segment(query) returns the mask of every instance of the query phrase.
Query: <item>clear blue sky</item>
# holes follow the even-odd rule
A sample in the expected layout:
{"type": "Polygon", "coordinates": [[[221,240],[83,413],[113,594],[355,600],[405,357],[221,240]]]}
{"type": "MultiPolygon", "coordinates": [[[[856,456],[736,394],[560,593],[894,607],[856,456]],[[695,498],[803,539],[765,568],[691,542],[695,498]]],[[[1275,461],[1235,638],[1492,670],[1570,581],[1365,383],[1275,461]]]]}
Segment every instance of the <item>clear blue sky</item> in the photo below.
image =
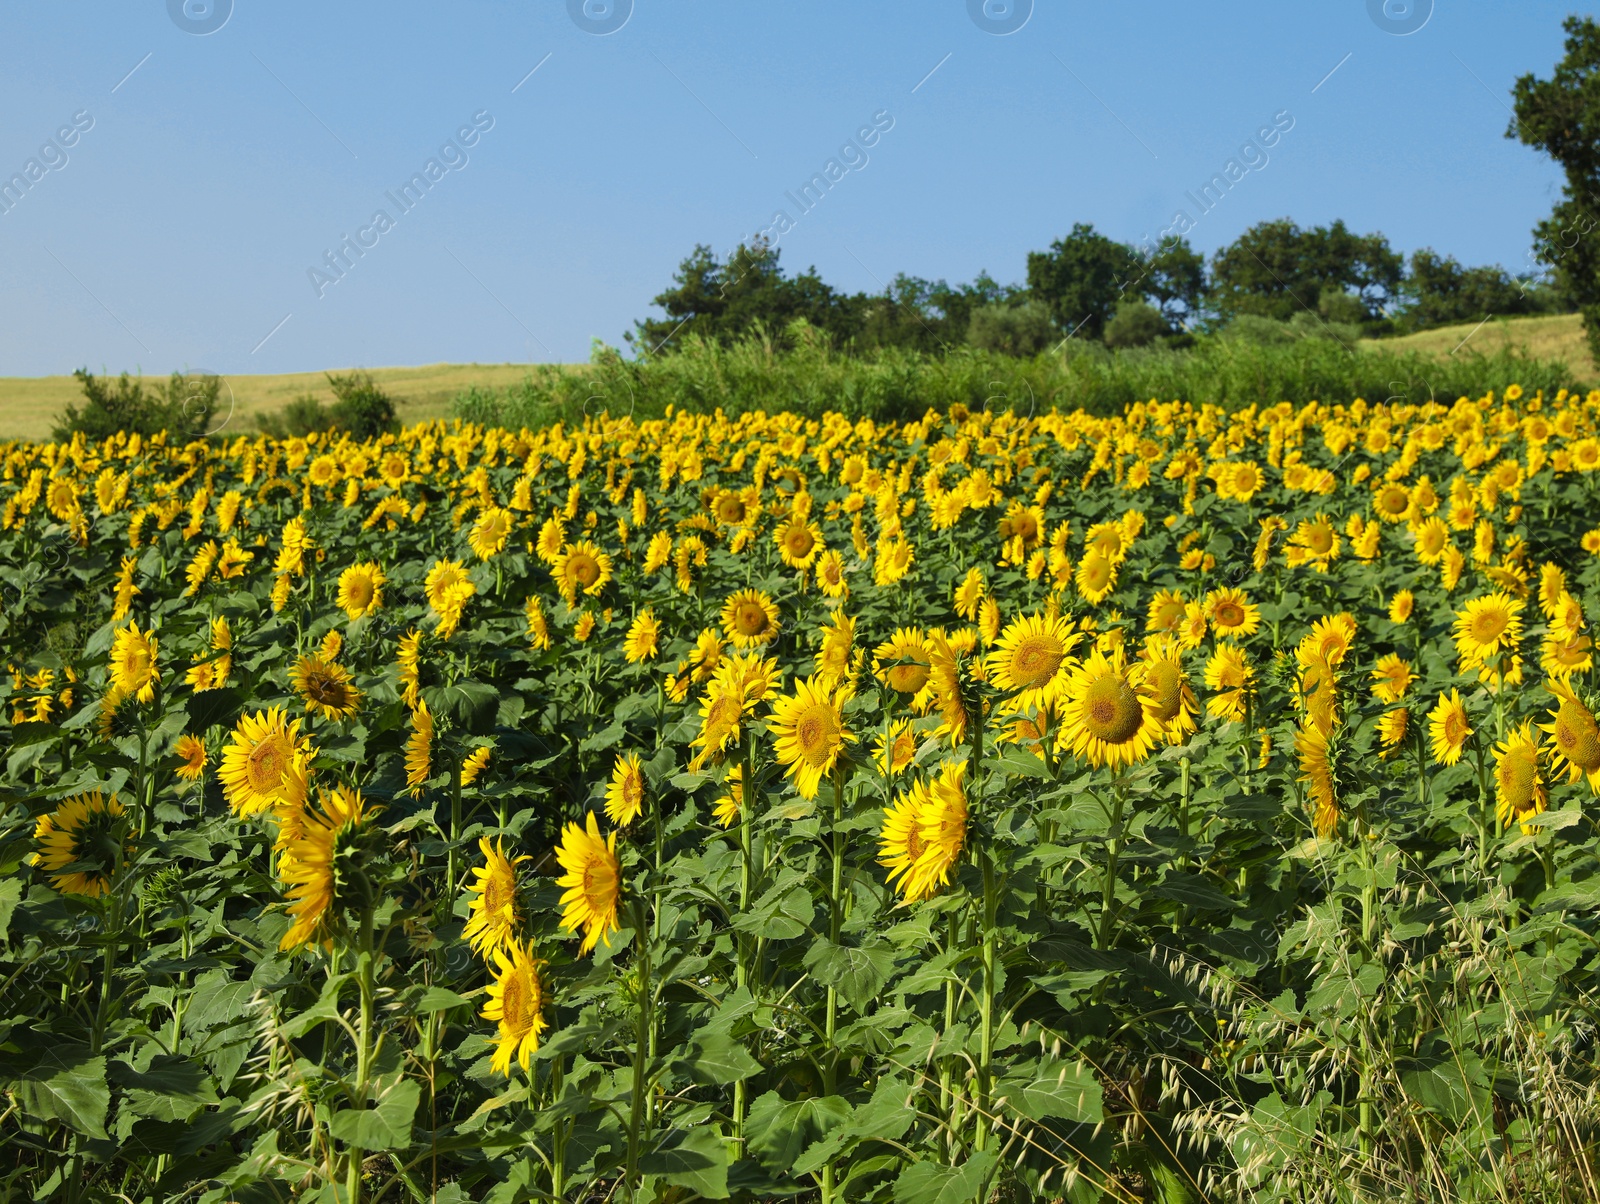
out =
{"type": "Polygon", "coordinates": [[[696,0],[635,0],[625,26],[604,37],[581,29],[564,0],[312,3],[300,0],[186,0],[191,21],[231,7],[226,25],[205,37],[182,28],[165,1],[7,4],[0,16],[0,178],[20,172],[76,113],[94,122],[0,217],[0,376],[99,370],[270,372],[422,363],[585,360],[593,337],[616,345],[697,241],[725,250],[785,210],[796,225],[780,240],[785,262],[848,289],[877,289],[899,271],[957,282],[986,269],[1002,282],[1022,279],[1025,257],[1084,220],[1117,239],[1155,238],[1194,189],[1221,169],[1255,131],[1286,109],[1295,126],[1190,234],[1208,254],[1263,218],[1381,230],[1404,252],[1427,244],[1469,263],[1525,264],[1531,228],[1557,197],[1561,175],[1546,158],[1505,138],[1510,83],[1527,70],[1547,75],[1560,55],[1564,5],[1533,0],[1498,6],[1439,0],[1426,26],[1405,37],[1384,30],[1362,0],[1274,5],[1227,0],[1080,4],[1040,0],[1025,27],[1005,37],[981,29],[964,0],[813,0],[786,4],[696,0]],[[894,124],[809,214],[786,199],[881,110],[894,124]],[[409,213],[388,198],[477,115],[494,123],[409,213]],[[364,228],[373,244],[336,283],[313,283],[308,271],[364,228]]]}

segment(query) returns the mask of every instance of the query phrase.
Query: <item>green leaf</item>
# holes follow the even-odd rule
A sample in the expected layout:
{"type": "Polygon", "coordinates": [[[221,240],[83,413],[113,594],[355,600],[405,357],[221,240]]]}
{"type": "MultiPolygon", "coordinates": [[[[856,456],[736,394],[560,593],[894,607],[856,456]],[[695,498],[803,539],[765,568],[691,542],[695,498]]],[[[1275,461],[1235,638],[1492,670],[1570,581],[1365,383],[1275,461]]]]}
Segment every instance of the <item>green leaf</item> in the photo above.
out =
{"type": "Polygon", "coordinates": [[[916,1162],[907,1167],[895,1181],[893,1198],[896,1204],[964,1204],[978,1197],[995,1162],[995,1155],[988,1150],[975,1153],[963,1165],[954,1168],[931,1162],[916,1162]]]}
{"type": "Polygon", "coordinates": [[[785,1101],[774,1091],[762,1095],[752,1103],[745,1127],[748,1149],[765,1167],[775,1172],[788,1171],[807,1148],[850,1119],[852,1108],[846,1100],[836,1096],[785,1101]]]}
{"type": "Polygon", "coordinates": [[[205,1107],[219,1103],[219,1098],[211,1081],[197,1062],[185,1056],[161,1054],[153,1058],[145,1071],[139,1071],[122,1062],[112,1062],[108,1068],[110,1078],[128,1092],[126,1106],[138,1115],[160,1121],[188,1121],[205,1107]]]}
{"type": "Polygon", "coordinates": [[[202,733],[216,725],[232,726],[245,703],[239,690],[229,687],[220,689],[206,690],[191,695],[187,702],[187,727],[191,732],[202,733]]]}
{"type": "Polygon", "coordinates": [[[640,1169],[646,1174],[656,1176],[671,1186],[687,1188],[708,1199],[728,1199],[728,1142],[713,1126],[703,1124],[686,1130],[680,1129],[669,1132],[658,1147],[640,1158],[640,1169]]]}
{"type": "Polygon", "coordinates": [[[0,944],[5,943],[11,918],[21,899],[21,879],[13,877],[0,879],[0,944]]]}
{"type": "Polygon", "coordinates": [[[685,1057],[675,1063],[675,1068],[697,1082],[710,1085],[724,1085],[748,1078],[762,1070],[761,1064],[751,1056],[743,1044],[725,1031],[712,1030],[701,1033],[685,1057]]]}
{"type": "Polygon", "coordinates": [[[103,1056],[91,1056],[86,1045],[45,1046],[38,1062],[11,1086],[24,1112],[37,1118],[59,1120],[86,1136],[103,1139],[107,1136],[104,1124],[110,1100],[109,1088],[106,1082],[106,1063],[103,1056]]]}
{"type": "Polygon", "coordinates": [[[1059,1061],[1045,1063],[1005,1079],[1001,1086],[1012,1107],[1033,1120],[1060,1119],[1076,1123],[1099,1124],[1103,1118],[1101,1088],[1091,1069],[1084,1064],[1059,1061]]]}
{"type": "Polygon", "coordinates": [[[436,1012],[471,1003],[468,998],[446,988],[435,986],[429,986],[423,991],[413,1007],[415,1011],[422,1013],[436,1012]]]}
{"type": "Polygon", "coordinates": [[[1160,882],[1146,888],[1145,893],[1155,897],[1174,901],[1184,905],[1204,910],[1231,910],[1239,906],[1237,902],[1223,893],[1208,879],[1199,874],[1171,871],[1160,882]]]}
{"type": "Polygon", "coordinates": [[[415,1081],[402,1080],[382,1095],[374,1109],[359,1110],[345,1109],[334,1114],[329,1125],[330,1132],[337,1139],[371,1151],[393,1149],[409,1144],[413,1119],[420,1099],[420,1088],[415,1081]]]}
{"type": "Polygon", "coordinates": [[[862,1011],[879,993],[893,970],[895,959],[894,951],[882,942],[860,947],[841,946],[820,938],[807,953],[803,963],[823,986],[833,986],[857,1012],[862,1011]]]}

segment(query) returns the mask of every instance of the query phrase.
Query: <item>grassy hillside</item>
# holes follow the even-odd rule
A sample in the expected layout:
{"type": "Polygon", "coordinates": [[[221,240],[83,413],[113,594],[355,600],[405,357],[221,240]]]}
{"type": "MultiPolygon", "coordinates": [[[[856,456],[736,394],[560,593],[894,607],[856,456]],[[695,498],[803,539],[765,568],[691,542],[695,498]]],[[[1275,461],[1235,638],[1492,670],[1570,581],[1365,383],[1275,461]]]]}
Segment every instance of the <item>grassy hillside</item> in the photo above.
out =
{"type": "MultiPolygon", "coordinates": [[[[407,423],[448,414],[451,400],[467,386],[506,388],[523,380],[531,370],[526,364],[438,364],[415,367],[371,369],[374,379],[395,398],[400,419],[407,423]]],[[[79,385],[71,375],[34,378],[0,377],[0,438],[48,438],[53,420],[67,405],[82,400],[79,385]]],[[[225,377],[224,414],[231,389],[233,407],[227,428],[255,432],[255,414],[279,410],[298,395],[310,392],[329,402],[333,397],[322,372],[269,375],[232,375],[225,377]]],[[[161,377],[150,382],[159,386],[161,377]]]]}
{"type": "Polygon", "coordinates": [[[1492,319],[1480,325],[1475,323],[1444,327],[1402,337],[1372,342],[1366,345],[1403,350],[1414,350],[1428,355],[1449,356],[1459,348],[1461,353],[1472,351],[1489,354],[1502,349],[1517,350],[1536,359],[1564,361],[1579,377],[1579,383],[1595,384],[1600,376],[1584,335],[1580,314],[1565,314],[1550,316],[1492,319]]]}

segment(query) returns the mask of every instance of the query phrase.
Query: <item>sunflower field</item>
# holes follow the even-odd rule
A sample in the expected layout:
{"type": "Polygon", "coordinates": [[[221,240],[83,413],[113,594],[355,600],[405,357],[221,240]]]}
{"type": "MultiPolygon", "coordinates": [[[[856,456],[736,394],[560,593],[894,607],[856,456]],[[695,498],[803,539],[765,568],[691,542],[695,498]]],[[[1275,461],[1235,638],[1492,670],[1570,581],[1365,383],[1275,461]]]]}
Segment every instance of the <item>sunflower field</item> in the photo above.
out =
{"type": "Polygon", "coordinates": [[[6,1201],[819,1201],[1596,1200],[1600,1151],[1600,868],[1592,799],[1600,783],[1591,611],[1600,614],[1600,398],[1506,386],[1447,405],[1310,404],[1235,411],[1151,401],[1115,416],[950,409],[900,424],[791,414],[602,416],[531,432],[434,422],[390,437],[0,444],[0,648],[8,671],[0,799],[0,1181],[6,1201]]]}

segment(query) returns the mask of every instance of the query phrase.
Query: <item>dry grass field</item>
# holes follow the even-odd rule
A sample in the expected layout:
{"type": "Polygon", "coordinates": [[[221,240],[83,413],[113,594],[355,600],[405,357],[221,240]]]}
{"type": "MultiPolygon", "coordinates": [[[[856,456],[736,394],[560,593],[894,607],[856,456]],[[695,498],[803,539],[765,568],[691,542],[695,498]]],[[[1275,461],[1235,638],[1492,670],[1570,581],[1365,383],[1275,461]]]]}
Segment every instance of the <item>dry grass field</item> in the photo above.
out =
{"type": "Polygon", "coordinates": [[[1591,384],[1597,380],[1597,369],[1583,332],[1581,318],[1577,313],[1526,318],[1491,319],[1481,324],[1467,324],[1445,327],[1382,341],[1383,346],[1396,349],[1411,349],[1441,356],[1472,351],[1491,353],[1503,347],[1517,349],[1537,358],[1563,360],[1573,371],[1580,383],[1591,384]]]}

